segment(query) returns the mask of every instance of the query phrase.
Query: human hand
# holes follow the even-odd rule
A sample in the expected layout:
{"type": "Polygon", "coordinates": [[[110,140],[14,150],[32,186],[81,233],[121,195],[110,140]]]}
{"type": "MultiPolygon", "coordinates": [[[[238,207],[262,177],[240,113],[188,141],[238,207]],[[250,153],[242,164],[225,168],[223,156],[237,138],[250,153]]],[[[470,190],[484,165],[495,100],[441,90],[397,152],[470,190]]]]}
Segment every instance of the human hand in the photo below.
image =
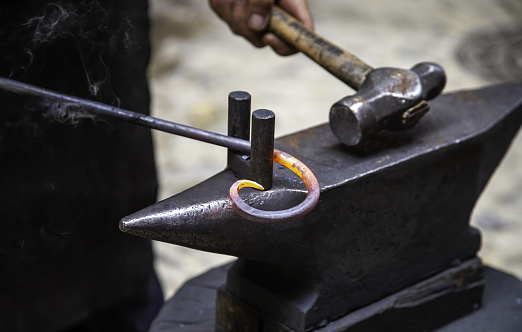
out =
{"type": "Polygon", "coordinates": [[[209,0],[210,7],[214,10],[216,14],[228,24],[233,33],[244,37],[255,46],[260,48],[269,45],[277,54],[285,56],[298,52],[293,48],[280,39],[274,34],[266,31],[269,22],[274,1],[282,8],[292,15],[299,19],[306,26],[313,30],[313,20],[306,0],[209,0]]]}

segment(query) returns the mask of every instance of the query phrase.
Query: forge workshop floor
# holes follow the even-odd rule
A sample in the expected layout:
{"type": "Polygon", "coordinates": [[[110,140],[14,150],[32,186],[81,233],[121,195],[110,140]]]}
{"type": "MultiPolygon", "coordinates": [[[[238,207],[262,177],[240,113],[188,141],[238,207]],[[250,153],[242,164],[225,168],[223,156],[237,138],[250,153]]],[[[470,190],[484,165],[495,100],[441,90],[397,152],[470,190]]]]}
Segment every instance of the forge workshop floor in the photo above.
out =
{"type": "MultiPolygon", "coordinates": [[[[327,121],[330,104],[354,92],[302,55],[278,57],[268,49],[256,49],[239,37],[232,35],[226,25],[213,14],[205,1],[183,0],[151,0],[153,55],[149,71],[153,103],[153,115],[191,126],[226,134],[227,95],[234,90],[248,91],[253,97],[253,109],[268,108],[276,113],[276,137],[305,129],[327,121]]],[[[455,1],[377,0],[359,1],[309,0],[318,33],[355,54],[374,67],[387,66],[409,68],[420,61],[435,61],[447,70],[448,82],[445,91],[472,89],[503,81],[522,79],[522,3],[518,0],[469,0],[455,1]]],[[[483,232],[483,245],[480,255],[487,264],[522,278],[522,153],[522,138],[519,134],[479,201],[472,216],[472,223],[483,232]]],[[[155,132],[155,139],[160,185],[160,199],[171,196],[224,169],[226,157],[225,149],[171,135],[155,132]]],[[[200,252],[164,243],[155,243],[156,265],[166,296],[170,296],[183,282],[217,265],[230,261],[232,257],[200,252]]]]}

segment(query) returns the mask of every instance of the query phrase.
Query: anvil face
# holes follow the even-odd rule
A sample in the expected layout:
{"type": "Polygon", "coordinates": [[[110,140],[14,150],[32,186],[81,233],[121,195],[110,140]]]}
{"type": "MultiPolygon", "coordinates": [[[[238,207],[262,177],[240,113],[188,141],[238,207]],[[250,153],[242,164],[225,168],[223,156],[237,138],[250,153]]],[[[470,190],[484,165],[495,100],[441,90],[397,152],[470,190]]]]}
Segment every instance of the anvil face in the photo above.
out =
{"type": "MultiPolygon", "coordinates": [[[[480,246],[480,233],[469,225],[470,215],[477,199],[522,123],[522,84],[501,86],[441,96],[430,104],[431,110],[415,128],[400,132],[383,132],[355,149],[341,145],[326,124],[275,140],[276,148],[291,154],[306,164],[315,174],[321,186],[321,198],[315,209],[303,218],[283,224],[257,224],[243,219],[236,214],[228,202],[228,188],[238,178],[229,168],[190,189],[122,219],[120,227],[123,231],[152,239],[202,250],[236,256],[241,258],[230,271],[226,290],[241,298],[249,297],[249,303],[295,329],[309,329],[324,320],[331,320],[474,257],[480,246]],[[299,317],[290,322],[285,321],[284,310],[293,312],[299,317]],[[286,300],[285,305],[274,306],[271,302],[274,298],[286,300]]],[[[243,193],[244,200],[255,207],[278,210],[297,204],[305,197],[305,188],[298,177],[276,166],[272,191],[243,193]]]]}

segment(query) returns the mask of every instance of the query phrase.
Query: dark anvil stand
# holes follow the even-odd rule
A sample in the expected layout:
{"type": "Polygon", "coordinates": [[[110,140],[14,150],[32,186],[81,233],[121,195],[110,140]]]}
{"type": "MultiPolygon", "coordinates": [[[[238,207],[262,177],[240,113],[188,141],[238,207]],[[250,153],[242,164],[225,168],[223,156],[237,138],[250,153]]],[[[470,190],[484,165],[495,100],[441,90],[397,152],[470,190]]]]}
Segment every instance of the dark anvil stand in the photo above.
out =
{"type": "MultiPolygon", "coordinates": [[[[227,204],[228,187],[236,178],[234,156],[229,156],[229,168],[192,188],[123,219],[121,225],[122,230],[156,240],[239,257],[236,262],[210,271],[189,281],[166,303],[150,331],[433,331],[522,331],[522,282],[516,278],[482,265],[476,254],[480,247],[480,232],[469,225],[469,218],[476,201],[522,123],[522,84],[507,84],[474,91],[465,91],[444,95],[431,102],[432,109],[416,127],[403,132],[384,132],[355,149],[340,144],[326,124],[275,140],[275,147],[296,156],[313,171],[321,186],[321,198],[314,211],[294,222],[271,225],[261,225],[242,220],[227,204]]],[[[277,209],[299,202],[304,195],[302,185],[291,175],[275,166],[273,187],[270,191],[245,195],[245,202],[262,202],[277,209]]]]}
{"type": "MultiPolygon", "coordinates": [[[[216,319],[216,297],[218,289],[226,283],[226,273],[230,265],[226,265],[207,272],[190,280],[178,290],[176,294],[166,302],[159,315],[154,322],[150,332],[168,332],[172,331],[199,332],[208,332],[215,331],[216,319]]],[[[522,324],[522,282],[518,279],[505,273],[486,267],[485,272],[485,289],[482,302],[482,306],[473,312],[436,330],[440,332],[489,332],[493,331],[512,332],[520,331],[522,324]]],[[[383,317],[386,328],[363,324],[357,325],[360,321],[369,317],[379,317],[381,309],[392,307],[397,300],[407,291],[389,296],[369,306],[353,312],[343,318],[314,331],[405,331],[395,327],[396,319],[408,320],[417,317],[417,311],[433,311],[429,318],[437,323],[438,315],[443,314],[444,307],[438,306],[431,308],[415,308],[415,303],[410,307],[404,306],[402,313],[396,312],[394,317],[383,317]]],[[[244,320],[248,313],[238,311],[237,330],[251,331],[249,322],[244,320]]],[[[416,331],[431,331],[417,328],[416,331]]],[[[426,321],[420,321],[417,327],[422,324],[426,321]]],[[[270,331],[286,331],[274,329],[270,331]]]]}

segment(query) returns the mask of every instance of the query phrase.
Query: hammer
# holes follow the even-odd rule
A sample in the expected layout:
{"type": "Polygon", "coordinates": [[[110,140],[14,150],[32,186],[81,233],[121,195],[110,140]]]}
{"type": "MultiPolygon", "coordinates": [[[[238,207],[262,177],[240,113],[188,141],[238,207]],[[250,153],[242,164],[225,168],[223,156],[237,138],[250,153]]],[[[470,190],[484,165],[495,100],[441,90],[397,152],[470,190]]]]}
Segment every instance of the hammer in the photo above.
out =
{"type": "Polygon", "coordinates": [[[331,129],[340,141],[350,146],[356,145],[383,129],[396,130],[406,129],[415,125],[424,114],[430,109],[426,101],[435,98],[442,90],[446,81],[444,70],[437,64],[426,62],[422,62],[414,66],[410,70],[397,68],[373,68],[355,56],[321,37],[306,27],[302,23],[279,7],[274,5],[268,30],[310,58],[352,88],[358,92],[354,95],[345,97],[334,104],[331,108],[329,118],[331,129]]]}

